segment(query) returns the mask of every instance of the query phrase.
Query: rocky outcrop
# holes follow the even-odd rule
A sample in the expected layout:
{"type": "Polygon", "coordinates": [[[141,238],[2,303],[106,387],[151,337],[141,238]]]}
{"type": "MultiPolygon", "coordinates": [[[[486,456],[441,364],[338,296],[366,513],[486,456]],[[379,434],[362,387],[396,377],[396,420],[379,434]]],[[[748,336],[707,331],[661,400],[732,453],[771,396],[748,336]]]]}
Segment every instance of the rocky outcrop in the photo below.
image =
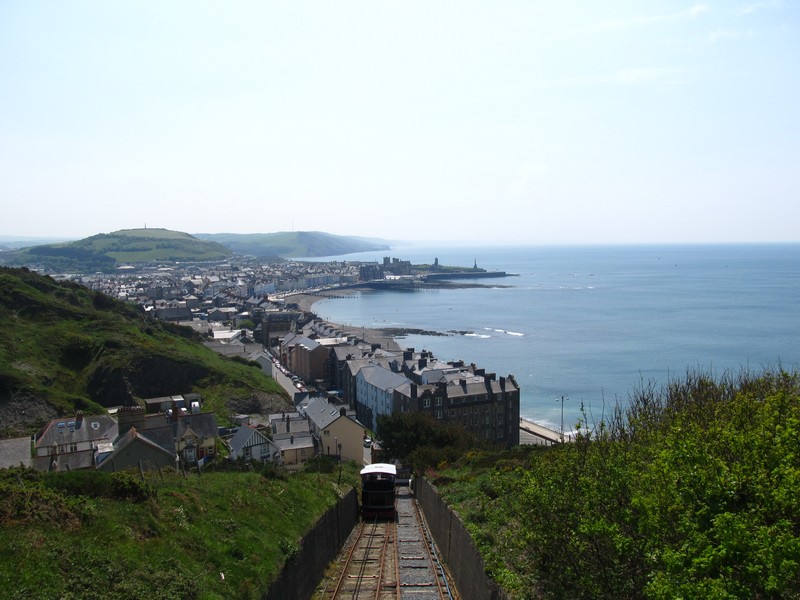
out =
{"type": "Polygon", "coordinates": [[[101,364],[96,367],[89,378],[86,389],[91,399],[104,407],[116,406],[133,403],[133,397],[145,398],[165,396],[188,391],[210,373],[201,365],[185,362],[162,356],[152,356],[139,359],[123,367],[119,367],[101,364]]]}

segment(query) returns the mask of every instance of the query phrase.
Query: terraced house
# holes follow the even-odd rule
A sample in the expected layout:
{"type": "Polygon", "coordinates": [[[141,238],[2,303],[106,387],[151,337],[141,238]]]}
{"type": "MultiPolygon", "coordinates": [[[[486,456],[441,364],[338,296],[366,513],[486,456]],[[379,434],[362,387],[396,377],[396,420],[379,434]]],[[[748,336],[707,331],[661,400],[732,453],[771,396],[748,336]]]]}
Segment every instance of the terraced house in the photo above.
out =
{"type": "Polygon", "coordinates": [[[439,420],[457,423],[479,436],[504,446],[511,447],[519,444],[520,391],[514,376],[498,377],[472,364],[466,365],[461,361],[440,362],[429,352],[416,353],[410,349],[393,359],[386,356],[380,362],[374,359],[365,365],[363,360],[354,360],[352,364],[357,371],[354,397],[350,399],[355,405],[359,420],[372,429],[376,429],[378,416],[406,412],[424,412],[439,420]]]}

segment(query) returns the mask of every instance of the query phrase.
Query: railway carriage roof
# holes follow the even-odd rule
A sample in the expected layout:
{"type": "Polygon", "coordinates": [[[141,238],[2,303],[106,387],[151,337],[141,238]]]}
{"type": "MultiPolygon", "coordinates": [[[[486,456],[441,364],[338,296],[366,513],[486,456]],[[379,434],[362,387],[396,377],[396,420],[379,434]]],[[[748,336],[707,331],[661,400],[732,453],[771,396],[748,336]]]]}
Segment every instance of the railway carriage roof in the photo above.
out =
{"type": "Polygon", "coordinates": [[[360,472],[361,475],[376,474],[389,474],[396,477],[396,468],[394,465],[385,463],[376,463],[365,466],[360,472]]]}

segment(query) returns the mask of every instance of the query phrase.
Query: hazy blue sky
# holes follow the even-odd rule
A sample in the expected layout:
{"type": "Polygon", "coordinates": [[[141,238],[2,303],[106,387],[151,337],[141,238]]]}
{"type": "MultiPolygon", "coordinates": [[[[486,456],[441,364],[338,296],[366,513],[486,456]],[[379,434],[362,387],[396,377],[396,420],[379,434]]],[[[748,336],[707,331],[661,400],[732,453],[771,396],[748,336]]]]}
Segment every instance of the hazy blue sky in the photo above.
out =
{"type": "Polygon", "coordinates": [[[295,229],[412,240],[530,243],[800,241],[800,10],[795,2],[482,1],[371,1],[142,2],[3,0],[0,5],[0,235],[83,236],[146,225],[190,232],[269,232],[295,229]]]}

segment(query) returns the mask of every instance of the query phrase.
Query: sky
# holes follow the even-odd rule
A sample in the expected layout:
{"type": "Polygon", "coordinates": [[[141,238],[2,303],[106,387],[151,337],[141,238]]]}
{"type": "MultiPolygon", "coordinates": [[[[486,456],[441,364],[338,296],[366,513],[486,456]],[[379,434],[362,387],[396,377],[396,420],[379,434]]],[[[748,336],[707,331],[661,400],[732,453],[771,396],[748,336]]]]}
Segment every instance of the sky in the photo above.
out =
{"type": "Polygon", "coordinates": [[[192,233],[314,231],[408,241],[514,244],[800,242],[800,4],[787,1],[746,2],[518,1],[304,1],[78,1],[3,0],[0,13],[0,235],[78,238],[147,225],[192,233]]]}

